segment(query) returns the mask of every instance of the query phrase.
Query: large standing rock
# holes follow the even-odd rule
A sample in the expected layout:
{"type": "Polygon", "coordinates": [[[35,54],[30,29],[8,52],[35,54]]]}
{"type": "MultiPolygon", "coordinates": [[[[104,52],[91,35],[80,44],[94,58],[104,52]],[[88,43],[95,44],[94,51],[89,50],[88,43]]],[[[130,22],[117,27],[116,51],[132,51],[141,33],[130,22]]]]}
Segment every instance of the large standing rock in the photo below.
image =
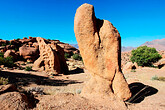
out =
{"type": "Polygon", "coordinates": [[[120,35],[116,28],[108,21],[106,20],[102,20],[95,18],[94,7],[88,4],[84,4],[77,9],[74,21],[74,29],[76,38],[78,42],[79,47],[85,66],[92,76],[89,82],[85,86],[83,89],[81,94],[86,97],[105,96],[110,98],[113,97],[118,96],[120,99],[125,100],[130,99],[131,95],[128,85],[122,73],[121,68],[121,40],[120,35]]]}
{"type": "Polygon", "coordinates": [[[39,45],[40,57],[34,62],[33,69],[36,70],[40,69],[43,65],[44,66],[44,70],[47,72],[52,72],[56,74],[62,73],[66,74],[68,73],[68,69],[65,58],[64,57],[64,52],[62,48],[54,43],[50,44],[46,44],[43,38],[39,37],[37,37],[37,40],[39,45]]]}

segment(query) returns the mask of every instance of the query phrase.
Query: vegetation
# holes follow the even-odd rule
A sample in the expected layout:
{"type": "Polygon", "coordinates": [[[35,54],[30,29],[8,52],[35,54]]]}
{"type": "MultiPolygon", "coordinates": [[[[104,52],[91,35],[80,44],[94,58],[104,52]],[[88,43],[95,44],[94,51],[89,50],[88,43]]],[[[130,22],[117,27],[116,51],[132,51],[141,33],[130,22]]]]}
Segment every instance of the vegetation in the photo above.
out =
{"type": "Polygon", "coordinates": [[[136,72],[136,70],[134,69],[132,69],[131,72],[136,72]]]}
{"type": "Polygon", "coordinates": [[[6,43],[2,43],[2,46],[6,46],[7,44],[6,43]]]}
{"type": "Polygon", "coordinates": [[[161,77],[155,76],[150,79],[152,80],[156,80],[161,81],[165,81],[165,77],[161,77]]]}
{"type": "Polygon", "coordinates": [[[9,81],[8,78],[6,78],[0,77],[0,85],[4,85],[8,84],[9,81]]]}
{"type": "Polygon", "coordinates": [[[131,61],[134,63],[135,62],[140,66],[152,66],[152,63],[154,63],[160,59],[161,59],[161,55],[157,52],[155,48],[151,48],[146,46],[142,46],[140,47],[136,48],[138,49],[132,50],[131,55],[132,53],[131,57],[131,61]]]}
{"type": "Polygon", "coordinates": [[[19,38],[16,39],[17,41],[21,39],[19,38]]]}
{"type": "Polygon", "coordinates": [[[0,52],[0,57],[4,57],[4,52],[0,52]]]}
{"type": "Polygon", "coordinates": [[[73,59],[78,60],[82,60],[82,57],[78,54],[74,54],[72,57],[73,59]]]}
{"type": "Polygon", "coordinates": [[[26,66],[25,69],[25,71],[32,71],[32,66],[26,66]]]}
{"type": "Polygon", "coordinates": [[[69,53],[65,53],[64,55],[65,59],[71,58],[70,57],[69,53]]]}
{"type": "Polygon", "coordinates": [[[13,67],[14,65],[14,60],[12,56],[10,56],[6,58],[5,59],[1,53],[0,58],[0,65],[3,65],[7,67],[13,67]]]}

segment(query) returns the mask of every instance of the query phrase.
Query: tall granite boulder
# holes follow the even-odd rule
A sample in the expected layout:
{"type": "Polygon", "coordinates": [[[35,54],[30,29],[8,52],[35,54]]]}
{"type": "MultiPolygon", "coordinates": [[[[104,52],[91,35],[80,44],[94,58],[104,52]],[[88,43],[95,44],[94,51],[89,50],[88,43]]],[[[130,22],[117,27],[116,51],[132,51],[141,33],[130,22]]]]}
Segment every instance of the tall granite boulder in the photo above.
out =
{"type": "Polygon", "coordinates": [[[131,96],[130,90],[121,70],[121,38],[119,33],[115,27],[108,21],[106,20],[102,20],[98,19],[95,17],[94,8],[92,5],[88,4],[82,4],[77,10],[75,15],[74,24],[74,30],[76,38],[78,43],[79,49],[83,59],[86,68],[89,72],[91,74],[91,78],[89,82],[85,85],[82,91],[81,95],[85,97],[95,97],[99,96],[104,97],[108,97],[112,99],[114,97],[119,98],[122,100],[126,100],[130,98],[131,96]]]}
{"type": "Polygon", "coordinates": [[[66,61],[64,57],[64,52],[62,48],[55,43],[49,44],[47,44],[43,38],[39,37],[36,38],[39,45],[40,57],[34,62],[33,69],[36,70],[40,70],[38,69],[42,68],[47,72],[52,72],[56,74],[63,73],[63,74],[67,74],[68,72],[68,67],[66,63],[66,61]]]}

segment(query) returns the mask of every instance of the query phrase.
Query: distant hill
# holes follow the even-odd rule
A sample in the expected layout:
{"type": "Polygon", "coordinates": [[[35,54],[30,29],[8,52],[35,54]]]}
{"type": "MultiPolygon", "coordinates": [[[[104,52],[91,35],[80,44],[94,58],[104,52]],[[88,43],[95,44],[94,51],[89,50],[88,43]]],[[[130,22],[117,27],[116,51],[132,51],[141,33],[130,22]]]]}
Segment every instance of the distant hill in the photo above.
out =
{"type": "Polygon", "coordinates": [[[80,49],[79,48],[78,44],[69,44],[72,46],[76,48],[76,49],[80,49]]]}
{"type": "Polygon", "coordinates": [[[121,49],[122,52],[128,52],[136,48],[137,47],[132,47],[130,46],[126,47],[122,46],[121,49]]]}
{"type": "MultiPolygon", "coordinates": [[[[141,45],[139,46],[144,46],[145,45],[149,47],[153,47],[157,49],[159,51],[160,50],[164,50],[165,52],[165,38],[161,39],[157,39],[152,41],[148,41],[141,45]]],[[[128,46],[129,47],[122,46],[121,49],[122,52],[127,52],[132,51],[132,50],[137,48],[138,47],[134,47],[128,46]]],[[[69,44],[76,48],[78,49],[78,44],[69,44]]]]}
{"type": "Polygon", "coordinates": [[[145,46],[152,47],[153,47],[157,49],[158,50],[164,50],[165,52],[165,38],[161,39],[157,39],[152,41],[148,41],[141,45],[142,46],[147,45],[145,46]]]}

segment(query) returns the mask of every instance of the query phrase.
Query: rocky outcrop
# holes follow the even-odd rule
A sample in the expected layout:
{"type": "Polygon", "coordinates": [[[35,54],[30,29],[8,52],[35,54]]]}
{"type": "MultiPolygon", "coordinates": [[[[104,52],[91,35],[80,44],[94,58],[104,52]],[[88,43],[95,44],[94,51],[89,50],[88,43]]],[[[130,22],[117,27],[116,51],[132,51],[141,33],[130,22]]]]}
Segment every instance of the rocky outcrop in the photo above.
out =
{"type": "Polygon", "coordinates": [[[121,40],[119,32],[117,30],[109,21],[105,20],[96,19],[93,6],[88,4],[84,4],[77,9],[74,21],[74,30],[75,34],[84,63],[86,68],[92,76],[90,80],[85,86],[82,91],[81,95],[87,97],[96,97],[100,96],[103,98],[104,96],[112,99],[117,96],[118,97],[122,100],[126,100],[130,98],[131,94],[127,83],[122,73],[121,68],[121,40]]]}
{"type": "Polygon", "coordinates": [[[69,53],[71,56],[71,54],[75,54],[79,53],[79,50],[72,46],[66,43],[58,43],[59,46],[63,48],[65,53],[69,53]]]}
{"type": "Polygon", "coordinates": [[[7,50],[4,54],[5,59],[6,58],[11,56],[15,59],[16,59],[20,56],[14,51],[16,50],[7,50]]]}
{"type": "Polygon", "coordinates": [[[19,40],[19,42],[21,42],[23,44],[27,44],[29,42],[36,42],[36,38],[34,37],[30,37],[29,35],[29,39],[25,38],[19,40]]]}
{"type": "Polygon", "coordinates": [[[64,52],[62,48],[55,43],[47,44],[46,43],[43,38],[39,37],[37,37],[37,41],[39,45],[40,56],[34,63],[33,68],[34,70],[38,70],[38,69],[42,68],[47,72],[52,72],[56,74],[62,73],[66,74],[68,73],[68,69],[65,58],[64,57],[64,52]]]}
{"type": "Polygon", "coordinates": [[[20,56],[21,56],[25,59],[30,59],[28,60],[35,61],[39,56],[39,49],[34,47],[28,47],[25,45],[23,45],[23,46],[19,48],[19,52],[20,56]]]}
{"type": "Polygon", "coordinates": [[[0,46],[5,45],[10,41],[0,39],[0,46]]]}

